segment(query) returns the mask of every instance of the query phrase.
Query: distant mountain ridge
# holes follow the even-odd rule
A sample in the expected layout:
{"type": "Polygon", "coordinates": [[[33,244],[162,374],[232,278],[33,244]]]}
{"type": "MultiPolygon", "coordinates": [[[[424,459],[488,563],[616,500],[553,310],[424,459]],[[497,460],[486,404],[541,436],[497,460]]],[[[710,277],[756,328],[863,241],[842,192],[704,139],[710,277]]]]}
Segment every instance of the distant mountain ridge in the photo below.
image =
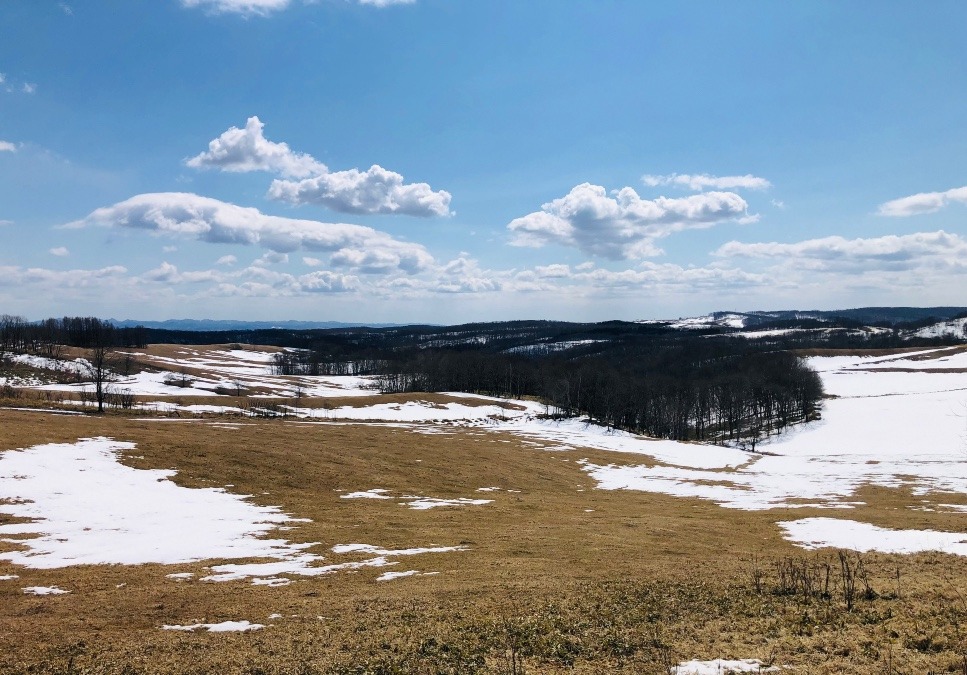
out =
{"type": "MultiPolygon", "coordinates": [[[[847,320],[867,325],[892,325],[933,320],[940,322],[967,316],[967,307],[943,306],[939,307],[869,307],[832,310],[715,311],[706,316],[689,319],[673,319],[649,320],[641,323],[668,323],[680,328],[689,326],[697,328],[712,325],[735,328],[752,328],[777,322],[798,321],[808,319],[819,321],[847,320]]],[[[418,325],[427,326],[431,324],[412,324],[373,322],[307,321],[301,320],[265,321],[199,319],[170,319],[162,321],[148,321],[107,319],[109,323],[119,327],[131,327],[142,326],[146,328],[176,331],[205,332],[259,330],[308,330],[364,328],[394,328],[418,325]]],[[[481,322],[481,325],[511,323],[505,321],[481,322]]]]}
{"type": "Polygon", "coordinates": [[[107,319],[109,323],[121,328],[141,326],[147,328],[177,331],[204,332],[259,330],[304,330],[367,327],[376,328],[395,327],[402,324],[386,323],[344,322],[332,321],[301,321],[297,320],[275,321],[216,320],[210,319],[172,319],[161,321],[148,321],[107,319]]]}
{"type": "Polygon", "coordinates": [[[791,321],[807,319],[826,321],[837,319],[844,319],[867,325],[882,324],[898,324],[925,321],[931,319],[939,321],[947,321],[967,314],[967,307],[944,306],[940,307],[870,307],[835,310],[788,310],[735,312],[713,312],[710,316],[717,320],[724,320],[733,317],[741,317],[746,328],[779,321],[791,321]]]}

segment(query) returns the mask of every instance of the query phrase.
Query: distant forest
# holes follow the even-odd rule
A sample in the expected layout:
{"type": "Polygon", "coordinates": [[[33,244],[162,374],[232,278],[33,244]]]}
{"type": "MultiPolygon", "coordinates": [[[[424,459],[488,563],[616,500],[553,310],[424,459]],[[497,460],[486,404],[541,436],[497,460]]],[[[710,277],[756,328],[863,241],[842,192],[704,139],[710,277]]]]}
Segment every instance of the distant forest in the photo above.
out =
{"type": "MultiPolygon", "coordinates": [[[[583,415],[600,424],[656,437],[684,440],[748,442],[753,448],[760,438],[817,417],[823,392],[820,379],[795,353],[811,348],[872,349],[963,343],[963,336],[921,338],[909,332],[951,316],[952,312],[939,312],[940,317],[917,315],[911,320],[889,322],[889,310],[878,310],[879,326],[864,325],[851,317],[827,318],[755,315],[755,330],[768,332],[749,338],[742,331],[715,325],[684,330],[663,322],[626,322],[576,323],[545,321],[520,321],[441,326],[402,326],[363,328],[176,331],[138,326],[119,327],[92,317],[69,317],[36,322],[0,315],[0,358],[7,350],[56,355],[61,345],[80,347],[141,347],[152,343],[270,345],[288,348],[276,356],[275,371],[281,375],[374,375],[384,393],[457,391],[518,399],[528,397],[543,401],[549,415],[583,415]]],[[[897,317],[908,320],[912,313],[904,310],[897,317]]]]}

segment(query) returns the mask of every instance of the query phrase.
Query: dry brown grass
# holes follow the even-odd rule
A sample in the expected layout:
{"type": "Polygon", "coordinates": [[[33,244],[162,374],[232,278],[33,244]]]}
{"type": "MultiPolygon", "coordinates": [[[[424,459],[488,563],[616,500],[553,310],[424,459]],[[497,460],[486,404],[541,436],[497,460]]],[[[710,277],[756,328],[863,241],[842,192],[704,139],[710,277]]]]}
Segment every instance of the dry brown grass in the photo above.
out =
{"type": "MultiPolygon", "coordinates": [[[[164,575],[188,570],[200,576],[213,561],[182,565],[102,566],[33,571],[0,562],[0,575],[18,574],[18,580],[0,582],[0,673],[458,673],[657,672],[684,658],[753,657],[790,665],[802,673],[965,673],[967,648],[967,561],[939,554],[862,556],[875,595],[858,599],[850,612],[840,596],[834,553],[805,553],[781,539],[776,521],[830,513],[813,509],[749,512],[723,509],[705,501],[641,493],[597,491],[575,460],[609,463],[615,455],[593,450],[550,452],[522,444],[513,436],[469,429],[431,436],[389,426],[240,420],[237,430],[212,425],[213,420],[166,421],[121,415],[65,417],[0,409],[0,450],[102,435],[138,443],[124,463],[137,468],[178,468],[177,483],[188,486],[224,486],[312,521],[284,534],[293,541],[321,543],[312,551],[325,555],[334,544],[365,543],[394,547],[464,544],[469,551],[418,556],[396,567],[441,573],[377,584],[378,569],[300,580],[279,589],[245,583],[174,582],[164,575]],[[488,506],[414,511],[392,501],[339,499],[339,492],[377,488],[405,494],[495,499],[488,506]],[[782,564],[815,571],[833,565],[830,597],[782,588],[779,573],[782,564]],[[241,634],[171,633],[160,625],[243,619],[271,625],[260,632],[241,634]],[[19,588],[32,585],[66,587],[72,594],[54,597],[26,596],[19,588]],[[500,486],[504,492],[476,493],[483,486],[500,486]]],[[[868,504],[845,515],[884,526],[962,531],[964,515],[912,510],[923,498],[902,490],[866,488],[859,497],[868,504]]]]}

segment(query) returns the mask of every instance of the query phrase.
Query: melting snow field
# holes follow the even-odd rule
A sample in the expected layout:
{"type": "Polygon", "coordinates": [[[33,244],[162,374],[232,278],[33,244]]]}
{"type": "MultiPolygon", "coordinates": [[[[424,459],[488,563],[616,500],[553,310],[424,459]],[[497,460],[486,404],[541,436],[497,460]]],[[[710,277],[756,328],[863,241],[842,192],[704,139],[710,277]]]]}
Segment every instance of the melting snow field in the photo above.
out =
{"type": "MultiPolygon", "coordinates": [[[[937,504],[925,499],[921,511],[966,511],[965,504],[956,504],[967,492],[967,371],[967,351],[928,349],[919,352],[872,357],[812,357],[809,364],[821,374],[829,399],[824,404],[821,420],[761,441],[758,455],[731,447],[648,439],[572,419],[554,421],[539,418],[545,410],[540,404],[455,394],[468,402],[411,401],[329,409],[290,407],[288,413],[315,424],[380,423],[423,433],[452,433],[455,426],[515,434],[523,444],[545,450],[596,449],[615,453],[613,463],[579,463],[599,489],[642,491],[710,500],[726,508],[753,510],[808,507],[847,510],[859,505],[857,493],[865,486],[904,487],[921,496],[947,493],[937,504]]],[[[134,470],[117,462],[117,454],[133,445],[101,438],[0,453],[0,512],[32,521],[0,526],[0,537],[23,545],[23,550],[0,554],[0,559],[31,567],[60,567],[77,564],[158,562],[171,564],[210,559],[264,558],[273,562],[217,565],[205,580],[251,579],[254,584],[281,585],[291,582],[290,576],[313,576],[350,568],[390,566],[401,553],[370,547],[370,559],[320,564],[323,557],[306,551],[312,544],[294,544],[268,535],[293,519],[277,507],[263,507],[220,489],[186,489],[168,480],[174,472],[134,470]]],[[[366,378],[283,378],[271,375],[272,354],[248,351],[201,352],[186,350],[183,359],[169,359],[172,364],[208,369],[211,378],[194,384],[199,395],[245,377],[246,386],[282,392],[296,383],[308,396],[373,394],[366,378]]],[[[958,533],[890,531],[846,519],[805,519],[781,524],[787,538],[805,547],[834,546],[897,552],[939,550],[965,555],[965,535],[958,533]]],[[[414,509],[487,505],[493,500],[388,494],[384,489],[372,489],[340,495],[343,499],[391,500],[414,509]]],[[[163,375],[155,372],[123,380],[136,394],[193,392],[163,384],[163,375]]],[[[159,405],[190,412],[242,412],[235,407],[159,405]]],[[[453,547],[431,547],[423,552],[453,551],[453,547]]],[[[405,573],[391,572],[380,579],[398,578],[405,573]]],[[[333,554],[347,554],[338,545],[333,554]]]]}
{"type": "MultiPolygon", "coordinates": [[[[324,556],[305,552],[315,544],[297,544],[266,536],[284,524],[299,522],[276,507],[259,506],[220,488],[183,488],[170,480],[175,471],[133,469],[118,462],[118,452],[135,448],[133,444],[93,437],[73,443],[43,445],[0,453],[0,512],[30,522],[0,525],[0,541],[22,545],[22,550],[0,553],[0,559],[31,568],[57,568],[85,564],[176,564],[212,559],[263,558],[274,562],[215,565],[202,581],[225,581],[251,579],[253,584],[274,586],[290,583],[292,579],[278,575],[319,576],[343,570],[396,565],[393,557],[464,550],[460,547],[437,547],[391,550],[365,544],[334,546],[333,554],[366,554],[369,559],[320,565],[324,556]]],[[[64,593],[59,589],[30,588],[23,591],[38,594],[64,593]]],[[[180,572],[167,575],[174,581],[189,581],[193,574],[180,572]]]]}
{"type": "MultiPolygon", "coordinates": [[[[653,466],[582,463],[599,488],[636,490],[712,500],[725,507],[754,510],[810,506],[831,509],[848,509],[856,506],[856,492],[864,486],[907,487],[919,495],[936,492],[966,495],[967,487],[967,373],[935,370],[967,368],[967,355],[963,352],[939,359],[916,360],[917,354],[883,357],[813,357],[809,364],[821,373],[827,393],[836,397],[824,402],[823,419],[759,444],[763,455],[745,455],[745,462],[725,471],[702,467],[698,457],[687,463],[653,454],[665,465],[653,466]]],[[[962,543],[967,535],[924,532],[891,532],[851,521],[828,519],[808,519],[785,524],[790,538],[807,546],[837,546],[862,550],[901,551],[943,550],[967,555],[962,543]]],[[[698,456],[735,452],[710,446],[686,446],[698,456]]]]}
{"type": "Polygon", "coordinates": [[[9,501],[0,504],[0,513],[30,520],[34,522],[0,525],[2,541],[23,544],[28,550],[0,553],[0,559],[33,568],[57,568],[82,564],[107,564],[180,563],[207,559],[253,557],[288,558],[299,554],[304,546],[261,537],[292,518],[275,507],[258,506],[218,488],[192,489],[181,487],[169,480],[175,471],[133,469],[118,462],[118,451],[134,449],[134,444],[93,437],[73,443],[44,445],[0,453],[0,496],[9,501]]]}

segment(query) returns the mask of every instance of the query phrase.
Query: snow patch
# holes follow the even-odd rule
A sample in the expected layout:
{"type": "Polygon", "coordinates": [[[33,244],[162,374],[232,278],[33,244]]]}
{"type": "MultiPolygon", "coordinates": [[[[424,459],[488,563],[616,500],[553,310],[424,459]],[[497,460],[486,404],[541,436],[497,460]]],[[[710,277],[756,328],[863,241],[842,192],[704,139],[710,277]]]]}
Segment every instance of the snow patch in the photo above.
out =
{"type": "Polygon", "coordinates": [[[188,631],[205,630],[209,632],[243,632],[259,630],[265,627],[263,624],[251,623],[245,619],[241,621],[226,621],[212,624],[206,623],[199,623],[188,625],[163,625],[162,630],[188,631]]]}
{"type": "Polygon", "coordinates": [[[389,492],[389,490],[376,488],[378,489],[372,489],[365,491],[359,491],[341,495],[340,498],[345,499],[357,499],[362,498],[386,500],[392,498],[383,493],[389,492]]]}
{"type": "Polygon", "coordinates": [[[461,498],[449,499],[424,497],[416,498],[407,497],[403,499],[412,499],[412,501],[404,501],[403,505],[415,510],[426,510],[439,507],[448,507],[471,506],[482,505],[491,503],[495,500],[461,498]]]}
{"type": "Polygon", "coordinates": [[[68,594],[70,591],[54,587],[33,586],[31,587],[24,587],[22,590],[24,594],[36,595],[40,596],[68,594]]]}
{"type": "Polygon", "coordinates": [[[395,572],[385,572],[376,578],[376,582],[389,581],[395,579],[421,574],[416,570],[407,570],[409,571],[395,572]]]}
{"type": "Polygon", "coordinates": [[[779,672],[779,668],[774,666],[770,667],[765,666],[762,662],[756,659],[732,660],[717,659],[708,661],[695,660],[684,662],[670,669],[671,675],[721,675],[729,673],[743,673],[747,672],[758,673],[779,672]]]}
{"type": "Polygon", "coordinates": [[[902,553],[907,554],[929,551],[938,551],[951,554],[967,556],[967,533],[951,533],[928,530],[894,530],[856,521],[827,518],[808,518],[777,523],[785,532],[785,538],[808,550],[830,547],[847,549],[862,552],[902,553]]]}

